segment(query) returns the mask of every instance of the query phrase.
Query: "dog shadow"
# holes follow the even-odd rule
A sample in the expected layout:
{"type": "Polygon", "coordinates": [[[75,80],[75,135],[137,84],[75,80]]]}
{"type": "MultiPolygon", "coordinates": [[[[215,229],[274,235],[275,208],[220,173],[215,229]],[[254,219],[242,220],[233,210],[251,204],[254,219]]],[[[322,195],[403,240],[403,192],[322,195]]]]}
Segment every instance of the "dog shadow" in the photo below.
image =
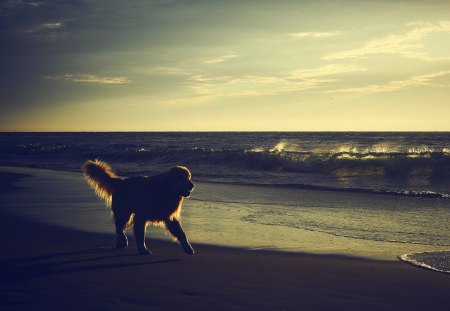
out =
{"type": "Polygon", "coordinates": [[[178,258],[159,260],[149,260],[149,256],[142,256],[127,252],[124,250],[118,250],[110,248],[104,248],[102,249],[91,249],[69,252],[54,253],[30,257],[9,259],[0,261],[0,286],[9,285],[34,279],[53,275],[84,272],[97,270],[118,269],[127,267],[144,266],[173,263],[182,260],[178,258]],[[133,258],[131,262],[120,261],[120,259],[128,257],[133,258]]]}

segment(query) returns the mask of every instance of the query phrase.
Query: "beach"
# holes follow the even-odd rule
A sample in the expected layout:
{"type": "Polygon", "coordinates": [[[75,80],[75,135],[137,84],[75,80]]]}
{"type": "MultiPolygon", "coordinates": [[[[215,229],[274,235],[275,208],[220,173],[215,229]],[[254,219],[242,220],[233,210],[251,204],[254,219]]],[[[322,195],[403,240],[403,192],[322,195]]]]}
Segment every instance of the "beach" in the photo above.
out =
{"type": "Polygon", "coordinates": [[[76,311],[192,310],[437,311],[450,309],[450,1],[359,1],[349,0],[167,1],[88,1],[4,0],[0,2],[1,47],[0,118],[0,311],[76,311]]]}
{"type": "MultiPolygon", "coordinates": [[[[109,248],[115,238],[111,227],[111,233],[92,232],[63,227],[10,213],[3,198],[12,193],[23,197],[35,195],[32,183],[39,189],[39,176],[33,176],[34,169],[19,169],[22,175],[4,169],[1,175],[2,195],[1,207],[2,249],[2,282],[1,299],[2,309],[9,310],[79,310],[173,310],[177,309],[256,310],[441,310],[449,304],[450,279],[448,275],[422,269],[394,260],[375,260],[339,255],[322,255],[297,252],[285,252],[266,250],[253,250],[193,243],[197,254],[191,256],[184,254],[178,245],[166,240],[150,239],[149,244],[153,254],[149,256],[138,256],[130,237],[130,247],[122,251],[109,248]],[[26,188],[20,186],[21,181],[29,180],[26,188]]],[[[77,204],[78,196],[59,198],[59,204],[77,204]]],[[[52,193],[41,193],[42,197],[57,196],[58,188],[52,193]]],[[[79,203],[82,214],[83,199],[79,203]]],[[[71,187],[69,182],[60,187],[71,187]]]]}

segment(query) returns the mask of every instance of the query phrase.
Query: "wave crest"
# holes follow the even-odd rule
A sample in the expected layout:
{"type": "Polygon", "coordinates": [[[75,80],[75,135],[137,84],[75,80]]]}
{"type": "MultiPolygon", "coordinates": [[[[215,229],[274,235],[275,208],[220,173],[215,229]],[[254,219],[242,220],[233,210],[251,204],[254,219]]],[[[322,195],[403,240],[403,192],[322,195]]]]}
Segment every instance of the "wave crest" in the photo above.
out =
{"type": "Polygon", "coordinates": [[[404,150],[384,144],[376,145],[372,147],[361,148],[356,146],[344,145],[326,150],[302,150],[297,146],[290,146],[283,141],[268,150],[260,147],[246,150],[243,155],[250,168],[278,170],[297,172],[340,173],[339,170],[347,169],[359,170],[359,173],[371,174],[400,175],[417,172],[433,176],[447,176],[450,168],[450,154],[448,148],[437,149],[424,146],[415,147],[404,150]]]}

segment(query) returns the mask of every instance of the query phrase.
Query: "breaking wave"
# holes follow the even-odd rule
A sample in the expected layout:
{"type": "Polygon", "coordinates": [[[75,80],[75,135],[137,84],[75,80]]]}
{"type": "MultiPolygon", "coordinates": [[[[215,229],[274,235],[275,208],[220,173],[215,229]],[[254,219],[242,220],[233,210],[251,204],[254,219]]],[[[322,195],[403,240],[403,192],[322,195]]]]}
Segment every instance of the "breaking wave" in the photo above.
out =
{"type": "Polygon", "coordinates": [[[8,151],[23,156],[40,156],[55,157],[63,155],[72,158],[87,159],[85,158],[101,157],[107,160],[119,162],[146,161],[150,163],[169,164],[173,162],[181,162],[192,166],[209,164],[240,168],[242,169],[283,172],[314,173],[330,173],[344,176],[361,175],[370,175],[403,176],[409,174],[419,174],[431,176],[436,178],[449,176],[450,168],[450,153],[448,148],[443,148],[439,150],[427,148],[423,146],[404,151],[397,150],[367,149],[360,150],[355,147],[341,147],[326,151],[315,150],[311,151],[294,150],[286,147],[281,143],[270,149],[256,148],[241,150],[232,148],[228,149],[218,148],[203,148],[195,147],[186,149],[180,148],[154,149],[130,145],[112,145],[102,150],[91,148],[82,148],[70,145],[58,145],[48,146],[37,144],[15,146],[8,151]]]}

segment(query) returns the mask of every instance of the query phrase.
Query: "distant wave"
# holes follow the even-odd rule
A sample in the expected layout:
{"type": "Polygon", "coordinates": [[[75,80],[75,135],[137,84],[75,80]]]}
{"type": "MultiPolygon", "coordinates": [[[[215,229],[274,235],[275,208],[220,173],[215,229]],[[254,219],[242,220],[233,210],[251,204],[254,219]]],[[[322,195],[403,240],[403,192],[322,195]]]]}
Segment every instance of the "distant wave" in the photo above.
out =
{"type": "Polygon", "coordinates": [[[423,252],[406,254],[399,256],[399,259],[403,261],[419,267],[431,270],[450,274],[450,251],[437,251],[433,252],[423,252]]]}
{"type": "Polygon", "coordinates": [[[354,173],[365,174],[404,175],[420,169],[424,173],[438,177],[448,174],[450,166],[450,152],[445,148],[440,150],[424,149],[412,149],[405,152],[393,151],[382,151],[359,150],[355,149],[345,150],[340,149],[332,150],[328,152],[294,151],[288,151],[276,149],[272,150],[262,150],[260,149],[250,150],[241,155],[243,161],[251,168],[267,170],[276,170],[298,172],[310,172],[350,174],[354,173]]]}

